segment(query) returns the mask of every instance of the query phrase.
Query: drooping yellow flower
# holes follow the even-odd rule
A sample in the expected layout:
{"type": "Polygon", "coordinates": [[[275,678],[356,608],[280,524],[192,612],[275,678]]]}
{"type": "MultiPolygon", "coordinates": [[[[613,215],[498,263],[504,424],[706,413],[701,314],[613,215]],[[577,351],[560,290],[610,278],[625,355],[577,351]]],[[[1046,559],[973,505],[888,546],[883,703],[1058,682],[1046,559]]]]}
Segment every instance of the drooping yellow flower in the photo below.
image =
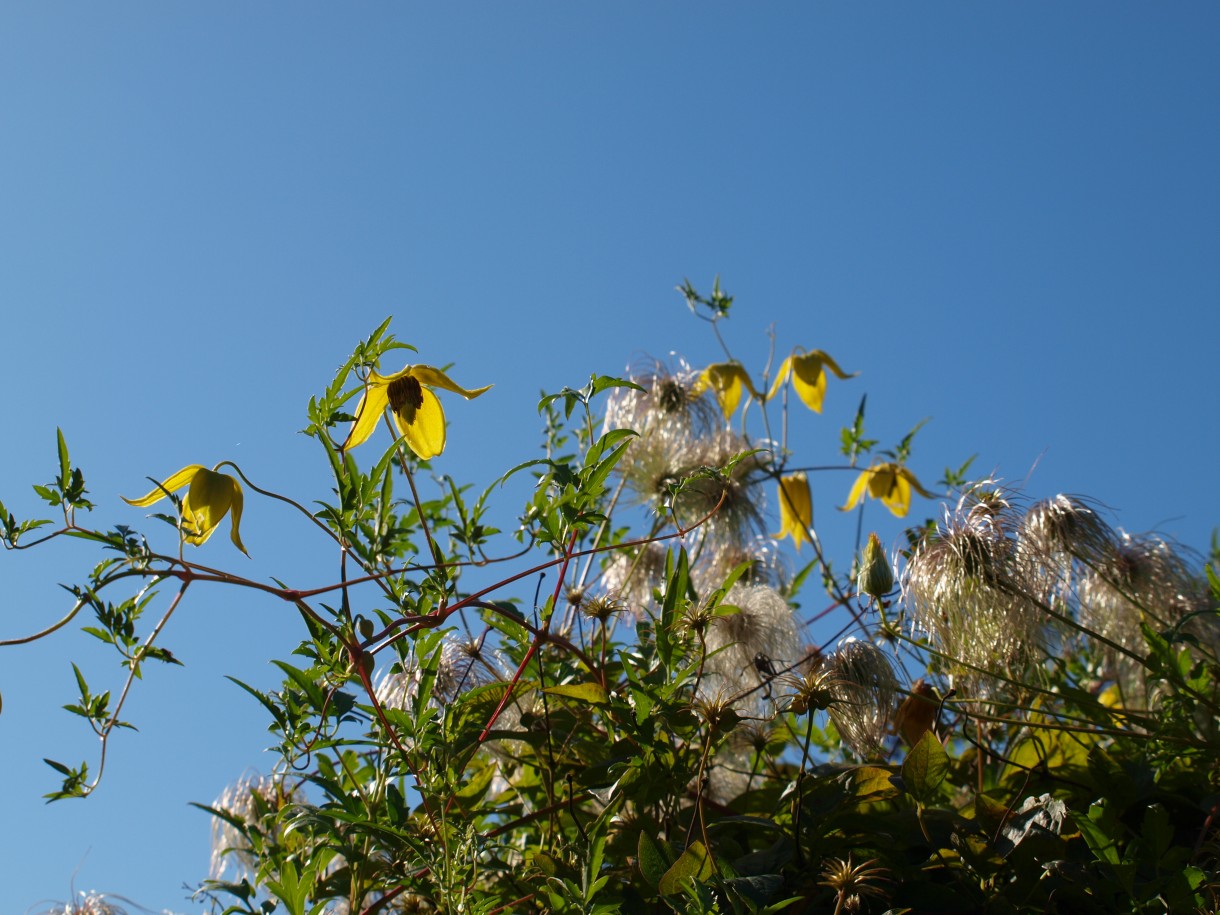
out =
{"type": "Polygon", "coordinates": [[[430,388],[441,388],[471,399],[487,391],[492,385],[470,390],[458,386],[443,372],[430,366],[414,365],[387,377],[371,371],[356,412],[356,419],[342,448],[348,450],[361,444],[369,438],[386,408],[390,409],[396,426],[413,452],[425,461],[443,452],[446,440],[445,416],[440,401],[430,388]]]}
{"type": "Polygon", "coordinates": [[[845,379],[853,377],[858,373],[847,373],[842,370],[834,359],[822,350],[803,352],[798,349],[782,362],[779,371],[768,395],[768,399],[773,398],[782,386],[791,377],[794,388],[804,404],[815,412],[821,413],[827,384],[825,369],[829,368],[838,378],[845,379]]]}
{"type": "Polygon", "coordinates": [[[200,465],[189,465],[171,476],[155,489],[139,499],[124,499],[127,503],[136,507],[147,507],[189,484],[188,492],[182,503],[182,531],[184,541],[198,546],[204,543],[227,514],[231,512],[231,540],[243,553],[247,552],[241,541],[239,530],[244,500],[241,486],[235,478],[200,465]]]}
{"type": "Polygon", "coordinates": [[[909,511],[912,487],[924,497],[933,498],[933,494],[924,489],[917,479],[906,467],[892,463],[878,463],[863,471],[853,485],[846,504],[840,510],[851,511],[864,499],[866,489],[869,496],[878,499],[897,517],[904,517],[909,511]]]}
{"type": "Polygon", "coordinates": [[[701,393],[709,389],[713,391],[725,417],[729,419],[737,409],[744,389],[757,400],[762,400],[744,367],[734,361],[710,365],[700,373],[694,388],[695,393],[701,393]]]}
{"type": "Polygon", "coordinates": [[[775,535],[777,540],[792,535],[795,547],[799,550],[803,542],[810,539],[808,531],[812,528],[812,502],[810,489],[806,476],[802,471],[782,477],[779,482],[778,491],[781,525],[781,531],[775,535]]]}

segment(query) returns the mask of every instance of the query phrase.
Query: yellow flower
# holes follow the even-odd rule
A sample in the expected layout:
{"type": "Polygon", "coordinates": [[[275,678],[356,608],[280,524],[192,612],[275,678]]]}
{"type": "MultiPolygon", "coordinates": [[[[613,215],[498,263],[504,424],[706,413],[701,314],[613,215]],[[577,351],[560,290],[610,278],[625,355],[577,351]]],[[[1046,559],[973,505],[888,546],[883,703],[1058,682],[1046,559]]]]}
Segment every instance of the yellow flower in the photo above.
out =
{"type": "Polygon", "coordinates": [[[189,465],[171,476],[155,489],[140,499],[124,499],[127,503],[136,507],[146,507],[189,484],[188,492],[182,503],[182,530],[185,541],[197,546],[204,544],[227,513],[232,512],[231,540],[243,553],[247,552],[240,538],[239,529],[243,506],[243,493],[240,485],[234,477],[211,470],[199,465],[189,465]]]}
{"type": "Polygon", "coordinates": [[[390,409],[396,426],[413,452],[425,461],[443,452],[446,440],[445,417],[439,400],[430,388],[437,387],[459,394],[470,400],[490,389],[491,385],[471,390],[463,389],[441,371],[430,366],[414,365],[387,377],[371,371],[356,413],[356,419],[342,448],[346,450],[356,447],[369,438],[386,408],[390,409]]]}
{"type": "Polygon", "coordinates": [[[709,389],[713,391],[726,419],[730,419],[738,406],[744,389],[755,399],[762,400],[746,371],[738,362],[727,362],[710,365],[700,373],[694,388],[696,395],[709,389]]]}
{"type": "Polygon", "coordinates": [[[810,539],[808,531],[812,528],[812,502],[810,490],[805,473],[798,472],[781,478],[779,482],[778,500],[780,508],[781,530],[776,536],[776,540],[791,535],[794,541],[795,547],[799,550],[803,542],[810,539]]]}
{"type": "Polygon", "coordinates": [[[852,378],[858,373],[847,373],[842,370],[833,358],[821,350],[814,350],[809,352],[795,352],[784,360],[768,395],[768,399],[774,397],[783,384],[791,377],[795,390],[805,405],[815,412],[821,413],[827,383],[825,369],[829,368],[840,379],[852,378]]]}
{"type": "Polygon", "coordinates": [[[912,487],[922,495],[933,499],[933,494],[924,489],[917,479],[906,467],[892,463],[879,463],[863,471],[854,484],[849,494],[847,502],[840,510],[847,511],[854,509],[863,499],[867,488],[868,495],[881,501],[896,517],[904,517],[909,511],[912,487]]]}

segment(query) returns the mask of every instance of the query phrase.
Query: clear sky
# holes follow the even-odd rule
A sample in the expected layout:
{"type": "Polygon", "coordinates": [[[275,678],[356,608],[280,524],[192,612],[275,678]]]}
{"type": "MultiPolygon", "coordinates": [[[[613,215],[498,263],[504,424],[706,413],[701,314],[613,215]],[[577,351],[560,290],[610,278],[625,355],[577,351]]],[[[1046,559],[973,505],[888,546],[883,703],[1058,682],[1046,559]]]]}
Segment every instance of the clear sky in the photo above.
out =
{"type": "MultiPolygon", "coordinates": [[[[1216,409],[1220,276],[1220,7],[1213,3],[498,3],[47,3],[0,6],[0,342],[10,401],[0,462],[0,498],[19,516],[39,511],[29,485],[53,477],[57,425],[88,474],[100,524],[154,525],[117,501],[185,464],[237,460],[252,477],[307,500],[325,497],[326,464],[301,435],[305,405],[360,338],[392,313],[395,332],[466,385],[496,384],[479,402],[450,404],[450,444],[437,469],[481,485],[538,452],[537,394],[676,350],[698,365],[719,357],[715,341],[672,290],[685,276],[705,290],[717,273],[737,301],[724,332],[738,357],[761,372],[773,323],[779,348],[824,348],[861,377],[832,384],[824,417],[801,416],[800,443],[813,462],[834,462],[839,429],[867,390],[869,430],[889,446],[925,416],[911,466],[927,483],[976,452],[975,470],[1021,484],[1031,499],[1065,492],[1092,495],[1129,531],[1155,530],[1204,551],[1219,520],[1216,409]]],[[[83,661],[99,684],[118,686],[118,670],[75,629],[23,650],[4,649],[0,666],[0,805],[5,810],[0,910],[12,913],[78,889],[118,892],[155,911],[195,912],[182,887],[206,876],[209,821],[186,802],[209,802],[246,768],[269,769],[262,710],[221,675],[272,686],[270,659],[295,645],[297,620],[286,606],[213,591],[191,596],[165,636],[188,667],[153,671],[129,709],[141,732],[118,737],[102,789],[86,802],[41,803],[56,783],[40,758],[93,759],[93,742],[59,706],[76,698],[68,658],[83,661]]],[[[76,544],[0,558],[0,638],[27,634],[68,607],[56,583],[80,580],[99,557],[76,544]]],[[[215,537],[207,560],[310,586],[326,575],[332,556],[279,507],[251,500],[243,533],[252,561],[215,537]]],[[[815,483],[832,553],[849,562],[852,526],[830,509],[847,495],[848,475],[815,483]]],[[[892,542],[901,527],[873,505],[864,521],[892,542]]],[[[938,516],[939,505],[923,501],[912,517],[938,516]]]]}

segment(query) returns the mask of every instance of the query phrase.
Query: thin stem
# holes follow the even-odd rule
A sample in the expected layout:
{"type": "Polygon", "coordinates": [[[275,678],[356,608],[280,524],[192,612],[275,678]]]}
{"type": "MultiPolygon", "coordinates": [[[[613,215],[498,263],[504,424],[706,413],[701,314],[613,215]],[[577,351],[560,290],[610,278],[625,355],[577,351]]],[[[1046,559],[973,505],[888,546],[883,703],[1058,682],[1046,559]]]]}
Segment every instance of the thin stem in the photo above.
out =
{"type": "Polygon", "coordinates": [[[90,794],[100,782],[104,773],[107,756],[109,737],[114,728],[119,722],[119,716],[129,694],[130,689],[139,672],[139,668],[153,643],[177,608],[190,585],[189,581],[182,584],[166,611],[142,645],[131,658],[129,672],[117,702],[107,721],[98,732],[101,744],[97,774],[90,784],[82,789],[84,796],[90,794]]]}

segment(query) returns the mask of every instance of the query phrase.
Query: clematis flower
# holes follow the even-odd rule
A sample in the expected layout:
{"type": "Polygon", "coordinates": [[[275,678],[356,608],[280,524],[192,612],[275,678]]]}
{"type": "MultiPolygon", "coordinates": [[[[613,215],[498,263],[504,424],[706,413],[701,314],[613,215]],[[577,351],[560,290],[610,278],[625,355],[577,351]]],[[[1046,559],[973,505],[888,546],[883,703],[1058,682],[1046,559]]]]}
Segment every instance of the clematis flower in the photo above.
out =
{"type": "Polygon", "coordinates": [[[389,407],[397,428],[411,449],[419,458],[427,460],[443,452],[446,440],[445,417],[439,400],[431,389],[441,388],[471,399],[487,391],[492,385],[470,390],[458,386],[443,372],[430,366],[414,365],[387,377],[371,371],[356,413],[356,419],[342,448],[347,451],[366,441],[374,430],[385,409],[389,407]]]}
{"type": "Polygon", "coordinates": [[[712,390],[727,420],[731,417],[738,407],[744,389],[757,400],[762,400],[744,367],[734,361],[710,365],[700,373],[695,386],[696,393],[712,390]]]}
{"type": "Polygon", "coordinates": [[[778,500],[780,508],[781,530],[775,535],[777,540],[791,535],[798,551],[804,541],[809,540],[808,530],[812,527],[812,504],[810,488],[805,474],[799,472],[782,477],[779,482],[778,500]]]}
{"type": "Polygon", "coordinates": [[[779,390],[791,377],[794,388],[804,404],[815,412],[821,413],[827,382],[825,369],[829,368],[840,379],[852,378],[858,373],[847,373],[842,370],[833,358],[820,349],[807,352],[794,352],[782,362],[779,371],[768,395],[768,399],[774,397],[779,390]]]}
{"type": "Polygon", "coordinates": [[[840,509],[844,511],[851,511],[864,499],[866,489],[869,496],[878,499],[897,517],[904,517],[909,511],[912,487],[923,496],[933,498],[933,494],[924,489],[915,476],[906,467],[892,463],[879,463],[863,471],[854,484],[849,494],[847,503],[840,509]]]}
{"type": "Polygon", "coordinates": [[[227,513],[232,513],[231,528],[231,540],[238,549],[248,554],[240,538],[239,529],[244,500],[241,486],[234,477],[208,469],[200,465],[189,465],[165,480],[163,484],[139,499],[123,499],[134,507],[147,507],[189,484],[188,492],[182,503],[182,530],[185,541],[197,546],[205,543],[227,513]]]}

